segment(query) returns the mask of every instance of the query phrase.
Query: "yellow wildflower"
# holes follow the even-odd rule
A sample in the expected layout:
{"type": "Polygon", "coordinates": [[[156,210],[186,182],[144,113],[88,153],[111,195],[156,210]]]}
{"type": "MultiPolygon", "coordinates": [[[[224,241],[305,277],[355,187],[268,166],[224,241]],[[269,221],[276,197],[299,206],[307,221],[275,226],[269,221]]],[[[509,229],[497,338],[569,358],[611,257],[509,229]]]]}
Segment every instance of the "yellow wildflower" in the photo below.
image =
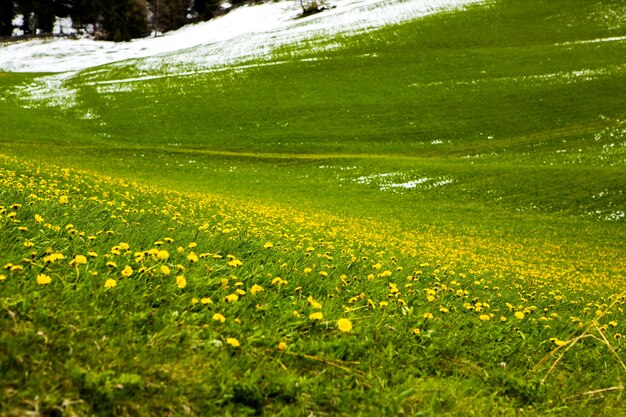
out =
{"type": "Polygon", "coordinates": [[[215,313],[212,317],[213,320],[216,321],[221,322],[219,323],[224,323],[226,320],[225,316],[219,313],[215,313]]]}
{"type": "Polygon", "coordinates": [[[212,298],[207,297],[203,297],[201,300],[201,303],[204,305],[211,304],[214,302],[210,299],[212,298]]]}
{"type": "Polygon", "coordinates": [[[322,312],[315,312],[309,315],[309,319],[316,321],[322,320],[323,319],[323,315],[322,312]]]}
{"type": "Polygon", "coordinates": [[[163,275],[167,276],[169,275],[171,271],[169,267],[165,265],[161,265],[160,267],[160,271],[163,275]]]}
{"type": "Polygon", "coordinates": [[[351,331],[353,327],[352,322],[348,319],[342,318],[338,320],[337,321],[337,327],[341,332],[345,332],[346,333],[351,331]]]}
{"type": "Polygon", "coordinates": [[[226,302],[234,302],[238,301],[239,297],[238,295],[233,293],[234,294],[230,294],[224,297],[226,302]]]}
{"type": "Polygon", "coordinates": [[[255,295],[259,292],[264,291],[263,287],[257,284],[255,284],[251,287],[250,292],[253,294],[251,295],[255,295]]]}
{"type": "Polygon", "coordinates": [[[514,313],[514,316],[519,319],[520,319],[520,320],[525,318],[525,314],[522,312],[520,311],[518,311],[514,313]]]}
{"type": "Polygon", "coordinates": [[[121,272],[122,276],[126,277],[130,277],[133,273],[133,268],[127,265],[121,272]]]}
{"type": "Polygon", "coordinates": [[[37,214],[35,214],[34,217],[36,223],[41,223],[45,220],[44,219],[41,215],[37,214]]]}
{"type": "Polygon", "coordinates": [[[563,346],[567,344],[567,342],[565,341],[560,340],[556,338],[550,338],[550,342],[551,340],[555,345],[559,346],[563,346]]]}
{"type": "Polygon", "coordinates": [[[270,242],[268,242],[264,244],[264,248],[267,249],[269,249],[273,247],[273,244],[270,242]]]}
{"type": "Polygon", "coordinates": [[[227,338],[225,342],[231,346],[236,348],[240,346],[240,342],[237,339],[233,338],[227,338]]]}
{"type": "Polygon", "coordinates": [[[0,274],[0,281],[2,281],[6,280],[6,275],[0,274]]]}
{"type": "Polygon", "coordinates": [[[50,277],[47,275],[43,274],[39,274],[36,279],[37,284],[43,285],[51,283],[51,277],[50,277]]]}
{"type": "Polygon", "coordinates": [[[187,259],[192,263],[194,263],[198,261],[198,256],[194,253],[196,252],[191,252],[187,255],[187,259]]]}
{"type": "Polygon", "coordinates": [[[424,319],[433,319],[434,317],[432,313],[428,312],[423,314],[424,319]]]}
{"type": "Polygon", "coordinates": [[[179,288],[185,288],[187,283],[186,278],[182,275],[180,275],[176,277],[176,284],[178,287],[179,288]]]}
{"type": "Polygon", "coordinates": [[[240,260],[236,259],[234,259],[229,262],[228,263],[229,266],[233,267],[237,267],[243,265],[243,264],[240,260]]]}
{"type": "Polygon", "coordinates": [[[489,321],[491,318],[491,316],[487,314],[482,314],[478,316],[481,321],[489,321]]]}
{"type": "Polygon", "coordinates": [[[112,279],[107,279],[104,285],[106,289],[112,288],[116,286],[116,280],[112,279]]]}
{"type": "Polygon", "coordinates": [[[314,300],[312,296],[309,296],[307,299],[312,308],[316,309],[320,309],[322,308],[322,304],[315,300],[314,300]]]}
{"type": "Polygon", "coordinates": [[[278,350],[282,351],[286,349],[287,347],[287,346],[286,342],[282,341],[280,342],[279,343],[277,347],[278,350]]]}
{"type": "Polygon", "coordinates": [[[157,259],[162,260],[166,260],[169,258],[169,254],[168,251],[164,250],[161,250],[156,253],[156,255],[157,259]]]}

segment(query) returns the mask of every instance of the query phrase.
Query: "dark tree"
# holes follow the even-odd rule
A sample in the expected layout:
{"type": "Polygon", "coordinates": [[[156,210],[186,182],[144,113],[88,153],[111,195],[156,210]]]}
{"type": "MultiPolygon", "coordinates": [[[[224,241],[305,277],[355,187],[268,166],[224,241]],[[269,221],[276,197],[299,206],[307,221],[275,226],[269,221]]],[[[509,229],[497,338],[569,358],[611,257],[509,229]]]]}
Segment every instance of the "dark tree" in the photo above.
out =
{"type": "Polygon", "coordinates": [[[149,3],[151,15],[151,25],[154,30],[163,32],[180,28],[189,22],[188,15],[190,11],[191,0],[150,0],[149,3]]]}
{"type": "Polygon", "coordinates": [[[55,20],[55,4],[54,0],[33,0],[33,9],[35,21],[35,25],[36,29],[39,29],[41,33],[47,34],[52,33],[55,20]]]}
{"type": "Polygon", "coordinates": [[[147,16],[147,6],[144,0],[94,0],[96,6],[96,10],[100,12],[100,16],[102,21],[102,27],[105,33],[105,39],[118,42],[123,41],[129,41],[133,38],[142,37],[148,35],[147,16]]]}
{"type": "Polygon", "coordinates": [[[13,0],[0,0],[0,37],[11,36],[13,30],[13,26],[12,21],[15,16],[16,12],[15,5],[13,0]]]}
{"type": "Polygon", "coordinates": [[[198,20],[205,21],[215,17],[216,13],[220,10],[220,0],[193,0],[191,8],[198,20]]]}
{"type": "Polygon", "coordinates": [[[74,28],[79,29],[85,29],[90,24],[95,25],[98,19],[99,14],[96,8],[95,2],[92,0],[66,0],[69,16],[71,17],[74,28]]]}

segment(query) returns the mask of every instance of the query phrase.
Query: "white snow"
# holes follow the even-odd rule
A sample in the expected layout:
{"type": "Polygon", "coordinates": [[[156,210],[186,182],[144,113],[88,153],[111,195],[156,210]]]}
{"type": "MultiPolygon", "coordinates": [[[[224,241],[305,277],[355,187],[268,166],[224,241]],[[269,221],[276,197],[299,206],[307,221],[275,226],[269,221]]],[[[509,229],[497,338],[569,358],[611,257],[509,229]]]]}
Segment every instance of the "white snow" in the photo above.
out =
{"type": "MultiPolygon", "coordinates": [[[[445,9],[456,8],[482,0],[335,0],[331,2],[332,9],[303,18],[298,18],[301,11],[297,1],[283,1],[240,7],[223,16],[210,21],[188,26],[155,38],[143,38],[124,43],[105,42],[88,39],[42,39],[0,44],[0,70],[16,72],[59,72],[74,71],[135,58],[145,58],[139,65],[140,71],[164,70],[175,73],[230,64],[250,58],[270,56],[276,47],[342,33],[357,33],[375,29],[382,26],[412,19],[445,9]]],[[[67,22],[59,22],[59,27],[67,28],[67,22]]]]}

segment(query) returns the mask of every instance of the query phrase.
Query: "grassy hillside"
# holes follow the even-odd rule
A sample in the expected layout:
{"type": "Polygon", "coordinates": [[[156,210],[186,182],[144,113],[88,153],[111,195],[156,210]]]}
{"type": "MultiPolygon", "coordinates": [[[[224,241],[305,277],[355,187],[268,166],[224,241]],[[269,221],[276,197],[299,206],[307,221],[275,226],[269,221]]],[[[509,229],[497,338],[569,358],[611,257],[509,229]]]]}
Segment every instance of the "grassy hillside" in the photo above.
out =
{"type": "Polygon", "coordinates": [[[146,71],[139,60],[95,68],[70,75],[0,74],[0,220],[4,227],[0,238],[1,370],[6,377],[0,393],[3,414],[82,415],[335,414],[520,415],[621,415],[626,370],[623,346],[626,272],[626,110],[625,13],[620,1],[528,1],[498,0],[359,35],[312,41],[276,50],[273,57],[210,71],[166,67],[146,71]]]}

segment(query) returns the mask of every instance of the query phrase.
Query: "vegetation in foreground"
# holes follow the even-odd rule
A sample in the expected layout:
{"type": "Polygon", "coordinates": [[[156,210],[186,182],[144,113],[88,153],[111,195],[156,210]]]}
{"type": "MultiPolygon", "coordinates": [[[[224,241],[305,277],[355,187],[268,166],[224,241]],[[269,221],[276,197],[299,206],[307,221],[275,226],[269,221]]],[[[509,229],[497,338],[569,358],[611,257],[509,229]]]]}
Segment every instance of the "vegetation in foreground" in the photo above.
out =
{"type": "Polygon", "coordinates": [[[305,51],[308,45],[277,51],[272,65],[184,76],[153,70],[159,78],[127,82],[142,75],[142,61],[87,70],[66,79],[52,102],[36,98],[42,75],[2,74],[0,145],[1,159],[0,309],[1,412],[8,415],[282,414],[595,415],[623,415],[624,335],[624,112],[624,41],[590,41],[624,36],[623,27],[611,23],[620,14],[620,2],[553,2],[504,0],[389,28],[368,35],[336,40],[342,48],[305,51]]]}
{"type": "Polygon", "coordinates": [[[598,411],[588,406],[601,398],[601,410],[621,411],[621,388],[624,368],[621,329],[625,320],[623,282],[614,289],[601,279],[585,282],[571,276],[537,276],[531,271],[515,280],[492,273],[498,266],[479,271],[451,263],[429,261],[441,254],[409,256],[405,240],[382,242],[374,230],[381,225],[341,223],[331,217],[303,217],[298,212],[233,201],[217,196],[188,194],[155,189],[58,167],[37,167],[4,156],[0,170],[3,226],[2,329],[3,413],[13,416],[35,411],[43,415],[80,414],[118,415],[265,413],[272,414],[369,414],[377,410],[387,414],[427,412],[460,414],[515,413],[518,408],[537,413],[598,411]]]}

